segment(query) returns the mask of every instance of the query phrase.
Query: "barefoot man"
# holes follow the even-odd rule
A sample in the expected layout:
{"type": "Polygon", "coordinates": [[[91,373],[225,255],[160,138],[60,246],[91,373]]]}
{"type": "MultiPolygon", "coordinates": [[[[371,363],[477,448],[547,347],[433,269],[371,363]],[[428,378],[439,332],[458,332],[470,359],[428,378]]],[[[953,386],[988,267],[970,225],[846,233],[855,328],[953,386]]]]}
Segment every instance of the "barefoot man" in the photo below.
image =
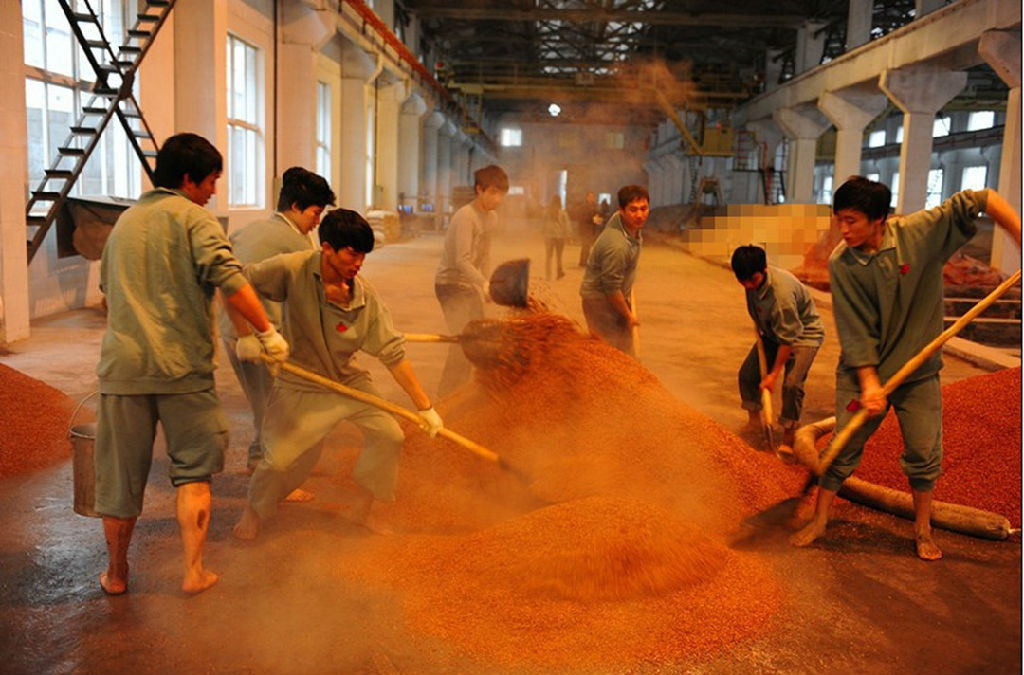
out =
{"type": "MultiPolygon", "coordinates": [[[[367,253],[374,248],[374,233],[365,219],[353,210],[337,209],[329,212],[320,225],[321,250],[281,254],[245,268],[246,274],[262,296],[283,304],[284,330],[294,343],[293,361],[301,367],[352,388],[379,396],[368,373],[359,367],[354,357],[361,350],[379,359],[417,407],[425,428],[434,436],[443,426],[404,353],[405,338],[393,328],[390,313],[370,284],[357,276],[367,253]]],[[[237,538],[252,539],[259,535],[261,524],[275,514],[279,502],[306,479],[319,458],[324,439],[339,422],[349,420],[362,430],[365,445],[354,468],[355,494],[349,519],[380,533],[383,529],[373,519],[372,508],[375,501],[393,501],[397,481],[398,459],[405,435],[392,415],[369,404],[335,393],[285,370],[277,377],[267,407],[263,431],[266,451],[251,477],[247,505],[233,532],[237,538]]],[[[244,337],[239,339],[238,355],[242,358],[258,358],[258,345],[244,337]]],[[[235,323],[242,336],[246,328],[235,323]]]]}
{"type": "Polygon", "coordinates": [[[184,549],[185,573],[182,590],[196,594],[215,584],[219,577],[203,567],[202,555],[210,520],[210,478],[222,469],[229,428],[214,388],[214,359],[211,318],[211,297],[218,287],[228,303],[257,328],[260,348],[279,360],[287,357],[288,345],[270,323],[256,295],[246,279],[217,218],[203,207],[214,193],[222,168],[222,156],[204,137],[182,133],[165,141],[156,158],[155,189],[146,193],[119,218],[103,250],[99,280],[109,309],[98,370],[101,395],[95,449],[96,487],[95,510],[101,514],[109,559],[107,571],[100,575],[101,588],[110,595],[126,592],[128,579],[127,551],[143,504],[143,494],[151,464],[156,425],[159,420],[166,438],[170,479],[176,490],[176,513],[184,549]]]}
{"type": "Polygon", "coordinates": [[[841,346],[836,385],[836,433],[850,422],[858,406],[864,406],[872,416],[852,437],[820,479],[813,519],[789,540],[796,546],[806,546],[825,534],[830,507],[842,483],[858,466],[865,442],[878,427],[890,406],[896,410],[905,447],[899,461],[913,491],[915,546],[921,560],[938,560],[943,554],[934,541],[931,527],[932,491],[941,471],[941,393],[938,373],[942,366],[941,353],[933,355],[886,398],[883,389],[884,383],[943,330],[943,264],[977,232],[976,218],[984,211],[1021,246],[1020,216],[994,190],[966,191],[955,194],[938,207],[886,221],[891,194],[886,186],[859,176],[850,178],[835,192],[832,218],[845,240],[834,249],[829,262],[834,315],[841,346]]]}

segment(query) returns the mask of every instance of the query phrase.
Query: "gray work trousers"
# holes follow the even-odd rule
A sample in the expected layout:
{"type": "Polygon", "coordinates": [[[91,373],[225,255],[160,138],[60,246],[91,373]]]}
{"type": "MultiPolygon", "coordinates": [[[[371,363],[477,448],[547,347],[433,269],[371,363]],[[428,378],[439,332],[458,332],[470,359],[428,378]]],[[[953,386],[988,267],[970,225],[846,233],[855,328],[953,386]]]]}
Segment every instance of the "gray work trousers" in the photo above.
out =
{"type": "MultiPolygon", "coordinates": [[[[778,421],[783,428],[794,429],[798,426],[805,394],[804,386],[810,368],[818,350],[819,346],[794,346],[790,355],[785,364],[782,386],[782,407],[778,421]]],[[[756,412],[762,409],[760,386],[761,376],[756,342],[742,364],[738,374],[739,388],[743,409],[756,412]]],[[[774,365],[778,349],[778,343],[770,339],[764,339],[767,372],[774,365]]]]}

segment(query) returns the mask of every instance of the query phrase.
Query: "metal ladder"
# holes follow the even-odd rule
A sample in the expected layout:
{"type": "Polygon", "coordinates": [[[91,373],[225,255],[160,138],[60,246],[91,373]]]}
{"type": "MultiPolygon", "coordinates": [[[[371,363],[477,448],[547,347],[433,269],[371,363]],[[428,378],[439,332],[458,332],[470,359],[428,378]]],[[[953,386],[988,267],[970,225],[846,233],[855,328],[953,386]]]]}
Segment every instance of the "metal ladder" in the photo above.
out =
{"type": "Polygon", "coordinates": [[[72,0],[58,0],[71,29],[96,75],[96,81],[74,124],[36,189],[31,192],[26,208],[28,259],[29,263],[43,243],[48,232],[87,161],[99,143],[100,138],[110,119],[116,115],[124,129],[129,142],[152,182],[158,146],[132,91],[137,69],[174,5],[175,0],[145,0],[138,13],[136,23],[126,34],[126,44],[120,45],[116,53],[104,34],[100,21],[87,0],[78,0],[79,10],[71,8],[72,0]]]}

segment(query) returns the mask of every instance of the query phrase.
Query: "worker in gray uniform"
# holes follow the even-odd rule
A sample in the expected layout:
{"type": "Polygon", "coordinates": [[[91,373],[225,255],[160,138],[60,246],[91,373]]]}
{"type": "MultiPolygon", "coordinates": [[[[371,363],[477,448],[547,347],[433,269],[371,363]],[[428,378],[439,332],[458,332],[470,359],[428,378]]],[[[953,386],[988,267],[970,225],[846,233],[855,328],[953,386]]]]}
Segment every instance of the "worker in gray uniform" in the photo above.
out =
{"type": "Polygon", "coordinates": [[[96,511],[101,513],[108,554],[108,568],[100,577],[101,588],[110,595],[126,592],[128,579],[127,553],[143,501],[158,421],[165,434],[171,484],[176,488],[176,513],[184,548],[185,568],[182,590],[195,594],[215,584],[219,576],[204,567],[202,556],[210,520],[210,476],[222,470],[229,428],[214,388],[214,346],[212,338],[211,299],[218,288],[227,303],[258,330],[253,346],[279,360],[287,359],[288,345],[267,317],[252,287],[247,281],[218,220],[203,207],[215,191],[222,168],[222,156],[207,140],[193,134],[180,134],[167,139],[157,154],[154,188],[120,216],[103,250],[99,281],[109,311],[98,368],[100,399],[95,447],[96,511]]]}
{"type": "Polygon", "coordinates": [[[589,255],[580,290],[583,311],[589,332],[627,354],[635,356],[632,327],[640,325],[632,307],[631,295],[642,245],[641,232],[649,216],[649,196],[646,188],[638,185],[627,185],[618,190],[619,209],[611,216],[594,243],[589,255]]]}
{"type": "Polygon", "coordinates": [[[790,538],[795,546],[807,546],[825,533],[831,505],[843,481],[853,473],[860,460],[865,442],[880,424],[890,406],[895,409],[905,446],[900,461],[913,495],[916,554],[922,559],[935,560],[943,557],[931,531],[932,491],[942,467],[940,370],[943,364],[940,351],[930,357],[887,397],[883,384],[943,331],[943,266],[956,250],[972,238],[977,231],[976,218],[984,211],[1021,246],[1020,217],[995,190],[960,191],[937,207],[886,220],[892,193],[885,185],[857,176],[846,181],[834,194],[832,219],[844,239],[831,254],[829,265],[834,315],[842,349],[836,375],[836,434],[844,428],[862,405],[871,416],[852,436],[820,478],[813,519],[790,538]]]}
{"type": "Polygon", "coordinates": [[[740,368],[738,378],[742,407],[749,412],[748,428],[759,428],[759,416],[762,406],[761,390],[774,392],[779,376],[784,373],[782,385],[782,408],[778,421],[783,430],[783,443],[792,447],[795,430],[799,424],[805,391],[804,387],[807,375],[825,335],[824,327],[808,289],[789,271],[767,264],[765,249],[749,245],[736,248],[731,257],[731,266],[738,281],[744,289],[747,309],[761,338],[765,354],[765,374],[762,378],[758,346],[754,344],[740,368]]]}
{"type": "MultiPolygon", "coordinates": [[[[270,218],[252,222],[229,236],[236,257],[244,264],[259,262],[280,253],[315,250],[320,248],[312,233],[319,224],[324,209],[335,204],[336,196],[324,178],[301,167],[291,167],[283,175],[276,211],[270,218]]],[[[254,435],[247,452],[247,470],[250,475],[264,454],[262,435],[262,422],[273,379],[268,369],[261,363],[239,360],[235,352],[237,337],[234,327],[226,311],[220,311],[219,328],[232,367],[252,410],[254,435]]],[[[281,330],[281,305],[265,298],[260,298],[266,313],[276,329],[281,330]]],[[[296,500],[307,499],[310,495],[303,493],[295,495],[296,500]]]]}
{"type": "MultiPolygon", "coordinates": [[[[447,229],[441,259],[435,275],[435,294],[441,306],[449,333],[460,335],[470,321],[484,319],[484,303],[489,300],[488,281],[491,238],[498,225],[496,212],[509,188],[508,178],[504,170],[494,164],[477,170],[474,174],[475,199],[455,212],[447,229]]],[[[449,347],[438,388],[438,396],[445,396],[464,384],[471,376],[472,366],[459,344],[453,344],[449,347]]]]}
{"type": "MultiPolygon", "coordinates": [[[[359,367],[355,357],[360,350],[380,359],[416,406],[425,429],[434,436],[444,425],[433,408],[404,352],[404,337],[394,329],[389,311],[370,284],[357,276],[367,253],[374,248],[374,233],[365,219],[353,210],[339,209],[329,212],[320,226],[321,250],[283,254],[246,267],[246,274],[261,295],[283,304],[284,334],[291,337],[292,360],[300,367],[360,391],[379,396],[368,372],[359,367]]],[[[359,400],[347,398],[285,370],[275,380],[264,421],[265,454],[251,477],[246,508],[233,533],[243,540],[257,537],[263,523],[275,514],[279,502],[304,481],[320,457],[323,440],[340,421],[349,420],[361,429],[365,443],[353,471],[356,493],[350,519],[378,532],[385,530],[373,519],[372,506],[377,501],[394,501],[399,455],[405,435],[391,414],[359,400]]],[[[259,357],[255,342],[239,325],[238,355],[245,360],[259,357]]]]}

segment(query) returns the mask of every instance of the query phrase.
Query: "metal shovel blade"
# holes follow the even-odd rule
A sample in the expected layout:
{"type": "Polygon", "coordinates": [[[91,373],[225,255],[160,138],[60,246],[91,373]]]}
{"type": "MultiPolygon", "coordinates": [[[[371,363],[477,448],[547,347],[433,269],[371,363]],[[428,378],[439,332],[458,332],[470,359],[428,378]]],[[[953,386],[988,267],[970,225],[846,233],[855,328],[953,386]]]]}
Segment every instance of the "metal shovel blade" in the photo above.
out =
{"type": "Polygon", "coordinates": [[[493,272],[490,278],[490,294],[493,301],[500,305],[518,307],[527,307],[527,294],[529,275],[529,259],[517,259],[500,264],[493,272]]]}

